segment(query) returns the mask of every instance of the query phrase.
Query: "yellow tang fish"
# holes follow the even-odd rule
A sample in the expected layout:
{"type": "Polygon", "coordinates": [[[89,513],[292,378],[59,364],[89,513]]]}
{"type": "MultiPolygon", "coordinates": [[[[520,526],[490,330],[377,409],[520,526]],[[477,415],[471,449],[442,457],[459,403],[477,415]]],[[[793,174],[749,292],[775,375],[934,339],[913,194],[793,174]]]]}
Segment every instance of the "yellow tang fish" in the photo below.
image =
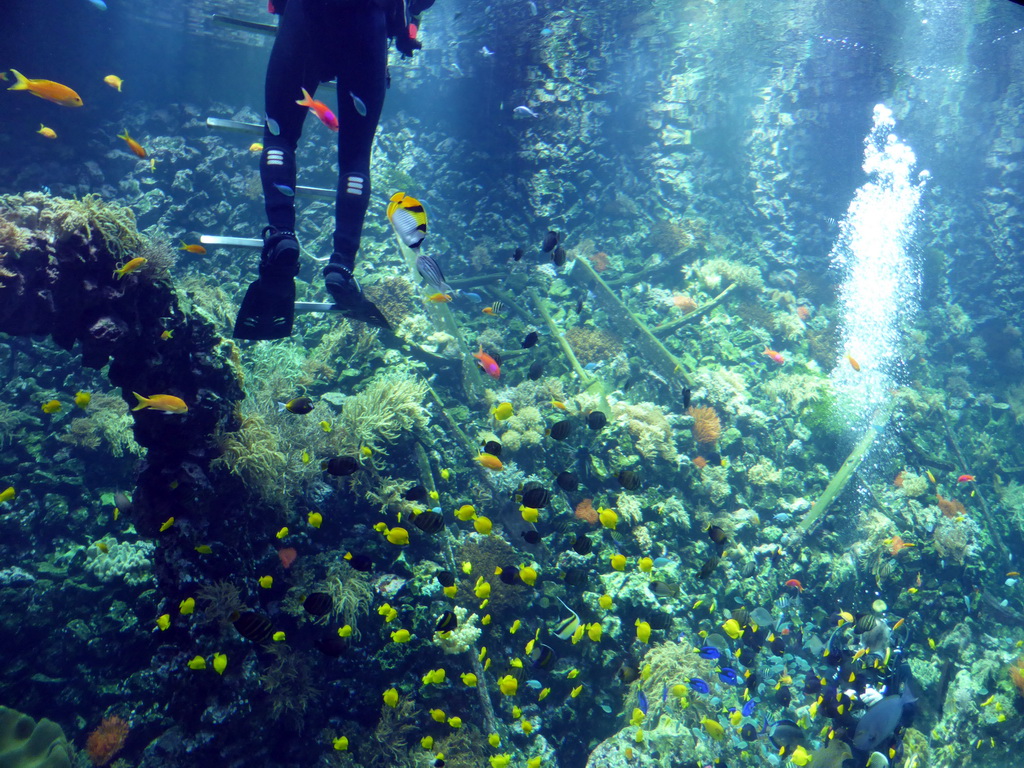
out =
{"type": "Polygon", "coordinates": [[[115,75],[111,74],[104,77],[102,81],[119,92],[121,92],[122,88],[123,80],[119,77],[115,75]]]}
{"type": "Polygon", "coordinates": [[[40,127],[37,133],[49,139],[57,139],[57,134],[53,129],[48,127],[43,124],[40,124],[40,127]]]}

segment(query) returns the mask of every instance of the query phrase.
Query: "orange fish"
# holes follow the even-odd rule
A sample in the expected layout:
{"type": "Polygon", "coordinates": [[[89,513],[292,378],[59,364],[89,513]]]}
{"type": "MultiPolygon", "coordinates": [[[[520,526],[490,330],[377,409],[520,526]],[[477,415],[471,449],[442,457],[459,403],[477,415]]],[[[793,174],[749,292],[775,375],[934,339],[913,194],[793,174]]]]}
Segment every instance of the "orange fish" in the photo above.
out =
{"type": "Polygon", "coordinates": [[[856,371],[860,371],[861,367],[859,363],[856,359],[852,357],[852,355],[847,354],[846,358],[852,368],[856,371]]]}
{"type": "Polygon", "coordinates": [[[137,257],[124,264],[114,271],[113,275],[118,277],[119,280],[142,267],[148,260],[142,257],[137,257]]]}
{"type": "Polygon", "coordinates": [[[781,365],[785,363],[785,359],[782,354],[777,351],[771,349],[765,346],[765,350],[762,354],[769,357],[774,363],[781,365]]]}
{"type": "Polygon", "coordinates": [[[141,410],[149,408],[167,413],[178,414],[188,412],[188,406],[182,399],[172,395],[158,394],[147,398],[137,393],[133,392],[138,401],[138,405],[131,409],[135,411],[141,410]]]}
{"type": "Polygon", "coordinates": [[[146,150],[136,141],[129,136],[126,130],[123,134],[119,134],[117,137],[125,140],[132,152],[140,158],[145,158],[147,155],[146,150]]]}
{"type": "Polygon", "coordinates": [[[50,80],[34,79],[28,79],[19,72],[12,69],[11,71],[17,78],[16,83],[8,88],[8,90],[26,90],[36,96],[67,107],[81,107],[83,103],[82,99],[73,89],[50,80]]]}
{"type": "Polygon", "coordinates": [[[52,139],[57,138],[57,134],[53,129],[41,124],[40,129],[36,132],[47,138],[52,139]]]}
{"type": "Polygon", "coordinates": [[[193,254],[204,255],[208,252],[205,247],[199,244],[186,244],[182,239],[180,250],[186,251],[193,254]]]}
{"type": "Polygon", "coordinates": [[[486,374],[497,380],[500,375],[500,367],[494,358],[484,352],[481,344],[478,353],[474,353],[473,357],[477,359],[479,364],[486,374]]]}
{"type": "Polygon", "coordinates": [[[439,292],[431,295],[427,297],[429,301],[436,303],[443,303],[452,301],[451,295],[443,292],[439,292]]]}
{"type": "Polygon", "coordinates": [[[340,129],[338,119],[325,103],[314,99],[305,88],[302,88],[303,100],[297,100],[295,104],[308,107],[321,121],[325,125],[331,130],[336,132],[340,129]]]}
{"type": "Polygon", "coordinates": [[[499,471],[503,470],[503,464],[498,457],[487,453],[481,453],[474,458],[481,464],[481,465],[488,469],[495,471],[499,471]]]}
{"type": "Polygon", "coordinates": [[[968,474],[963,474],[958,477],[957,482],[960,483],[971,482],[975,482],[976,480],[975,476],[968,474]]]}
{"type": "Polygon", "coordinates": [[[497,314],[492,307],[487,307],[482,310],[482,313],[490,315],[497,315],[497,314]]]}

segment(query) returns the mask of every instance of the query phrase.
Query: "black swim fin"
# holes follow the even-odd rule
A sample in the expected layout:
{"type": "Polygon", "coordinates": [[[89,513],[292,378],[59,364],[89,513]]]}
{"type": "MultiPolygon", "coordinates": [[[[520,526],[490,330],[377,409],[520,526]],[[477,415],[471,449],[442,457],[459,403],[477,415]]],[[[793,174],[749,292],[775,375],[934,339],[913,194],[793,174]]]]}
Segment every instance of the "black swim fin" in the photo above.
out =
{"type": "Polygon", "coordinates": [[[342,304],[334,304],[331,309],[350,319],[360,321],[387,330],[391,330],[389,323],[376,305],[360,294],[356,299],[347,301],[342,304]]]}
{"type": "Polygon", "coordinates": [[[251,283],[247,290],[237,317],[233,334],[234,338],[250,340],[268,340],[286,338],[292,334],[295,310],[295,285],[293,279],[287,278],[264,282],[265,278],[260,278],[251,283]]]}

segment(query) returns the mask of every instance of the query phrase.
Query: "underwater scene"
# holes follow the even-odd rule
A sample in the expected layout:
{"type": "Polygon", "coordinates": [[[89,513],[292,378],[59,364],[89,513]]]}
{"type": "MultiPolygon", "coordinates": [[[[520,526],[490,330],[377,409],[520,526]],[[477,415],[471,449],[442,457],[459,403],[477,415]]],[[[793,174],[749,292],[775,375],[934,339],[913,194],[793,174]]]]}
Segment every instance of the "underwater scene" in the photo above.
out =
{"type": "Polygon", "coordinates": [[[270,0],[5,0],[0,54],[0,767],[436,768],[1016,768],[1024,757],[1024,244],[1024,0],[270,0]]]}

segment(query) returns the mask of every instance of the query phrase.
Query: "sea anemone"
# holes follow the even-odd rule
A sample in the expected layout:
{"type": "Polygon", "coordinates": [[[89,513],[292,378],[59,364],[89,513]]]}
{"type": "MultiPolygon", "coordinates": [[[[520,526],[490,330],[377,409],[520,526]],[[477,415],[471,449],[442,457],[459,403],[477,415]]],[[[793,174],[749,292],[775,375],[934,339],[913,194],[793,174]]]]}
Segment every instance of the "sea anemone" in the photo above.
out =
{"type": "Polygon", "coordinates": [[[718,415],[714,408],[709,406],[691,407],[686,412],[695,420],[692,429],[695,440],[701,444],[714,444],[721,436],[721,423],[718,415]]]}

